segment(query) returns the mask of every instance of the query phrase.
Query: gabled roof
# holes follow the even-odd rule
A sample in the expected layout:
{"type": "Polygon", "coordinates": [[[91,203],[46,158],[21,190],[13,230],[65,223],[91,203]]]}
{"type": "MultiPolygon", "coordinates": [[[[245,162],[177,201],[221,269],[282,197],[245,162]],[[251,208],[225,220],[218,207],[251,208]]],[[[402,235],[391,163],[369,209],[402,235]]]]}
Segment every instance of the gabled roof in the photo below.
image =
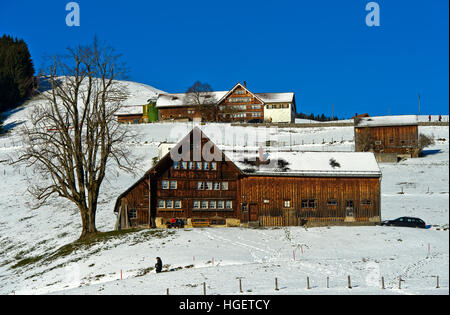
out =
{"type": "Polygon", "coordinates": [[[222,97],[218,102],[219,103],[220,103],[225,99],[231,94],[232,94],[234,90],[235,90],[239,87],[240,87],[245,90],[252,95],[257,99],[263,103],[265,102],[261,99],[261,98],[250,91],[243,85],[242,84],[238,82],[236,85],[223,96],[222,97]]]}
{"type": "Polygon", "coordinates": [[[386,116],[366,117],[358,118],[355,122],[355,127],[371,127],[394,126],[411,126],[418,125],[418,119],[417,115],[403,115],[399,116],[386,116]]]}
{"type": "MultiPolygon", "coordinates": [[[[237,88],[240,87],[247,91],[257,99],[263,103],[292,103],[294,100],[294,92],[282,93],[253,93],[240,83],[237,83],[230,91],[223,91],[205,92],[201,93],[201,103],[208,104],[217,104],[221,102],[237,88]]],[[[189,93],[164,93],[159,95],[156,104],[156,108],[174,107],[195,106],[199,105],[193,101],[192,97],[189,97],[189,93]]]]}

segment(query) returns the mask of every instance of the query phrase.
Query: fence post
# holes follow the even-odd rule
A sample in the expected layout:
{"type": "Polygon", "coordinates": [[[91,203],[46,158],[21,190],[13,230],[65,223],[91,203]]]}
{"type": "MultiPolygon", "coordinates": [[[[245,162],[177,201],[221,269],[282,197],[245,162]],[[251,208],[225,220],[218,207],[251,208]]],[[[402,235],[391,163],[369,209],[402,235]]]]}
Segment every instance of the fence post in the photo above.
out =
{"type": "Polygon", "coordinates": [[[275,280],[275,291],[276,291],[280,290],[278,288],[278,281],[276,277],[275,280]]]}
{"type": "Polygon", "coordinates": [[[169,295],[169,288],[167,288],[166,295],[169,295]]]}
{"type": "Polygon", "coordinates": [[[348,279],[348,288],[351,289],[352,289],[351,283],[351,279],[349,274],[348,279]]]}
{"type": "Polygon", "coordinates": [[[239,287],[240,293],[243,293],[242,287],[242,283],[240,278],[239,281],[239,287]]]}
{"type": "Polygon", "coordinates": [[[309,276],[308,278],[307,276],[307,290],[311,289],[310,288],[309,276]]]}
{"type": "Polygon", "coordinates": [[[327,277],[327,288],[329,288],[329,277],[327,277]]]}
{"type": "Polygon", "coordinates": [[[383,278],[382,276],[382,288],[384,291],[385,287],[384,276],[383,278]]]}
{"type": "Polygon", "coordinates": [[[401,284],[402,280],[400,275],[399,280],[399,287],[397,288],[401,289],[401,284]]]}
{"type": "Polygon", "coordinates": [[[207,283],[203,282],[203,290],[205,296],[206,294],[206,284],[207,283]]]}
{"type": "Polygon", "coordinates": [[[439,276],[437,276],[437,283],[436,287],[437,289],[440,288],[439,283],[439,276]]]}

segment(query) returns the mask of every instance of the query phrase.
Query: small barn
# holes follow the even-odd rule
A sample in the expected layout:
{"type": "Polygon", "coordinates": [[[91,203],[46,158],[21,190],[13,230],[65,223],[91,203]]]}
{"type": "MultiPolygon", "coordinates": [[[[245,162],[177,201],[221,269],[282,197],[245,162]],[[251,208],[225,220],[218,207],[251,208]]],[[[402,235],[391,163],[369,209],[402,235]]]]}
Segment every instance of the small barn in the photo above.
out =
{"type": "Polygon", "coordinates": [[[119,123],[136,124],[143,122],[144,108],[142,105],[129,105],[127,106],[122,106],[115,114],[119,123]]]}
{"type": "Polygon", "coordinates": [[[208,226],[294,226],[308,224],[372,224],[380,221],[380,191],[381,173],[373,153],[365,152],[277,152],[261,149],[257,152],[221,149],[212,142],[197,126],[166,154],[134,184],[120,195],[117,199],[114,210],[117,216],[116,229],[123,229],[138,227],[164,227],[172,219],[182,220],[187,227],[208,226]]]}
{"type": "Polygon", "coordinates": [[[389,116],[367,117],[358,117],[354,119],[355,149],[356,152],[374,152],[379,162],[396,162],[400,159],[404,158],[417,157],[419,153],[418,141],[419,137],[418,130],[418,119],[416,115],[404,115],[402,116],[389,116]]]}

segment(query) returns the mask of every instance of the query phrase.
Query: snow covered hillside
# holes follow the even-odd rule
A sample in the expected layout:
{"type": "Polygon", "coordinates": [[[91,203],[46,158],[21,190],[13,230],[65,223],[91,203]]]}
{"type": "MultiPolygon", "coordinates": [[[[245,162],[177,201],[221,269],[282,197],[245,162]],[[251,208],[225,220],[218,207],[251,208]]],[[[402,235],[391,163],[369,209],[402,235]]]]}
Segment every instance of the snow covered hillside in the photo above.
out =
{"type": "MultiPolygon", "coordinates": [[[[436,144],[425,151],[425,157],[403,161],[397,164],[380,164],[382,172],[382,219],[391,219],[401,216],[418,216],[434,227],[426,230],[390,227],[323,227],[306,229],[302,227],[276,228],[226,228],[130,231],[105,233],[92,243],[73,243],[81,232],[80,218],[76,207],[67,201],[55,198],[50,204],[39,209],[33,209],[33,201],[27,193],[27,177],[33,177],[32,170],[14,168],[4,161],[21,146],[17,130],[33,106],[42,100],[36,98],[11,114],[5,121],[11,133],[0,138],[0,294],[165,294],[168,287],[171,294],[203,294],[202,282],[206,282],[208,294],[239,294],[238,278],[242,279],[244,294],[449,294],[449,127],[435,126],[419,127],[419,132],[434,136],[436,144]],[[156,275],[152,269],[156,256],[162,257],[165,272],[156,275]],[[347,288],[347,275],[351,275],[352,289],[347,288]],[[274,277],[278,278],[279,291],[274,290],[274,277]],[[385,278],[386,289],[381,291],[381,277],[385,278]],[[310,278],[311,290],[306,290],[306,277],[310,278]],[[398,277],[403,278],[402,289],[398,289],[398,277]],[[440,276],[440,289],[436,288],[436,276],[440,276]],[[329,276],[330,288],[325,287],[329,276]]],[[[224,148],[247,149],[255,150],[270,141],[269,150],[353,151],[353,127],[287,128],[262,128],[231,126],[227,124],[208,124],[199,126],[212,140],[224,148]]],[[[140,160],[139,168],[143,172],[151,167],[153,158],[158,155],[158,146],[162,141],[174,142],[186,135],[194,126],[190,123],[157,123],[141,125],[126,125],[137,135],[129,145],[140,160]]],[[[115,222],[113,207],[117,196],[135,182],[138,178],[111,168],[107,179],[102,188],[96,225],[101,232],[113,231],[115,222]]],[[[141,97],[142,89],[155,92],[153,88],[129,82],[129,88],[136,99],[141,97]]],[[[128,105],[138,101],[130,99],[128,105]]]]}

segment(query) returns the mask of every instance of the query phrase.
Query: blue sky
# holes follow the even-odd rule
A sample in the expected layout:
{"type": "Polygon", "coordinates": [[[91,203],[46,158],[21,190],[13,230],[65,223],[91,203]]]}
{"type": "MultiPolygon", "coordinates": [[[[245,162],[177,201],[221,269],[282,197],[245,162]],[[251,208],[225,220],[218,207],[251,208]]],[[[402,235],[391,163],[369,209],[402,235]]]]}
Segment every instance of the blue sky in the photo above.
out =
{"type": "Polygon", "coordinates": [[[67,1],[0,1],[0,34],[7,34],[24,39],[29,46],[37,70],[43,66],[43,56],[63,53],[66,47],[90,43],[95,35],[121,53],[130,70],[129,79],[150,85],[168,92],[184,92],[196,80],[209,83],[215,90],[226,90],[245,80],[249,89],[254,92],[295,92],[298,110],[302,112],[331,115],[333,103],[338,117],[350,117],[355,113],[368,113],[372,115],[401,114],[418,114],[418,92],[422,97],[421,114],[449,114],[449,0],[392,0],[376,1],[380,7],[380,27],[368,27],[365,22],[368,12],[365,8],[369,0],[341,0],[303,1],[299,0],[255,1],[194,1],[97,1],[77,0],[80,7],[80,27],[68,27],[65,22],[67,1]]]}

